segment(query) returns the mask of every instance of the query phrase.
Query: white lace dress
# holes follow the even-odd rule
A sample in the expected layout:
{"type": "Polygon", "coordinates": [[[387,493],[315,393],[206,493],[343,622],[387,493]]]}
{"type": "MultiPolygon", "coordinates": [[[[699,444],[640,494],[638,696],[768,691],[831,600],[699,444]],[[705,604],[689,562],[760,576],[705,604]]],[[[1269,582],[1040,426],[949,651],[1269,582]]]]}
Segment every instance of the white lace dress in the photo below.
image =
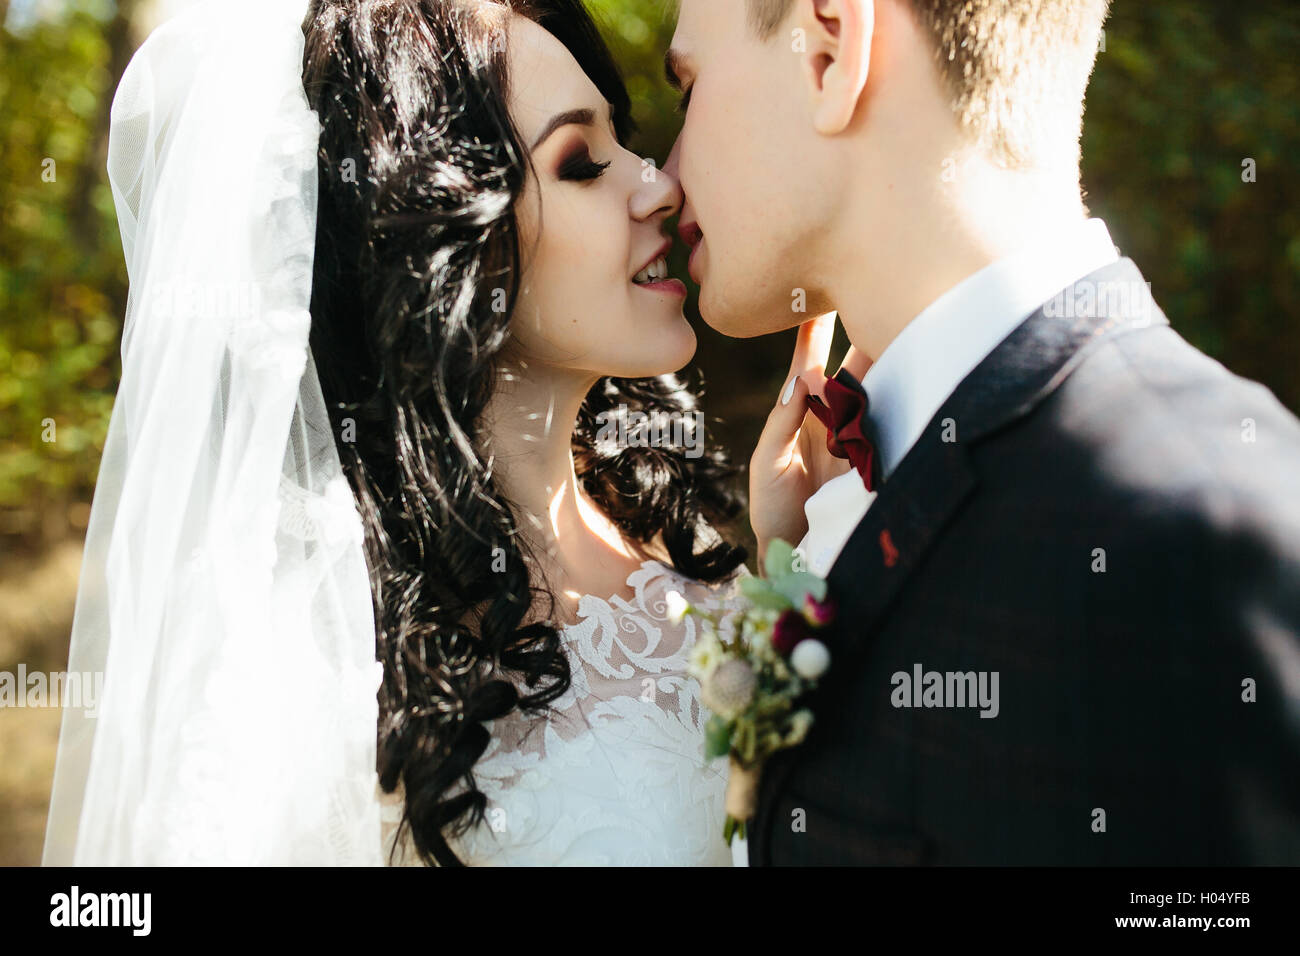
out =
{"type": "MultiPolygon", "coordinates": [[[[709,714],[699,704],[697,682],[686,674],[686,657],[694,641],[696,621],[689,617],[679,625],[669,621],[665,595],[675,589],[700,607],[730,608],[737,578],[711,587],[682,576],[658,561],[647,561],[627,579],[635,599],[581,597],[578,623],[561,630],[571,658],[572,685],[549,716],[526,716],[516,711],[491,723],[492,742],[474,770],[478,785],[488,798],[486,823],[450,844],[460,858],[469,865],[644,865],[731,866],[733,854],[722,839],[726,761],[704,761],[704,724],[709,714]]],[[[388,862],[401,815],[402,791],[382,795],[384,860],[388,862]]],[[[392,861],[399,865],[419,865],[408,835],[404,835],[392,861]]]]}

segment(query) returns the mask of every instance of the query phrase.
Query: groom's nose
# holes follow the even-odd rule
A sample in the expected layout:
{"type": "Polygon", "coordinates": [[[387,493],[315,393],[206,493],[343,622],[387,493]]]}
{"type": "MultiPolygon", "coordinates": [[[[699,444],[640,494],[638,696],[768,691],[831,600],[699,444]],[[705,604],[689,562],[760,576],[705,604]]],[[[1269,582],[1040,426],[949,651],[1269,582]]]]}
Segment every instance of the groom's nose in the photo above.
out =
{"type": "Polygon", "coordinates": [[[679,135],[673,146],[663,169],[680,182],[680,145],[681,139],[679,135]]]}
{"type": "Polygon", "coordinates": [[[682,204],[678,219],[678,232],[683,242],[691,249],[699,241],[700,235],[687,186],[682,180],[680,167],[681,139],[679,134],[665,163],[664,172],[679,183],[682,191],[682,204]]]}

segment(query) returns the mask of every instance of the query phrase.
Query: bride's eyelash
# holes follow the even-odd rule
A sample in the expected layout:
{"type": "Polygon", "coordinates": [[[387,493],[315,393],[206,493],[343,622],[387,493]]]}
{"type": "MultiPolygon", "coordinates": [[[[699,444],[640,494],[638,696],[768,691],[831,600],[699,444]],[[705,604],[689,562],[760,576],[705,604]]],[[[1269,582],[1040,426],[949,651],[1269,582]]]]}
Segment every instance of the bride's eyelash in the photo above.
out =
{"type": "Polygon", "coordinates": [[[599,162],[592,160],[589,152],[585,149],[573,154],[564,160],[559,169],[558,176],[562,181],[591,181],[600,177],[607,168],[611,165],[611,161],[599,162]]]}

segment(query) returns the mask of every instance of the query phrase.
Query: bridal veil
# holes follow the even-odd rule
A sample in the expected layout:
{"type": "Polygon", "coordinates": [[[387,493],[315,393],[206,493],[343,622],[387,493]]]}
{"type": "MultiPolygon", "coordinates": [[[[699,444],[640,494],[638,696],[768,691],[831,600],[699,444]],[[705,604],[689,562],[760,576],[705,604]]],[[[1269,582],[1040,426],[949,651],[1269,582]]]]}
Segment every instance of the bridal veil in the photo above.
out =
{"type": "Polygon", "coordinates": [[[380,818],[375,793],[376,692],[381,678],[360,520],[343,474],[307,342],[316,219],[318,122],[301,86],[305,0],[212,0],[191,7],[153,32],[127,67],[112,104],[108,167],[130,282],[122,350],[122,373],[93,502],[70,646],[69,672],[104,673],[103,696],[63,715],[43,860],[46,865],[256,864],[380,864],[380,818]]]}

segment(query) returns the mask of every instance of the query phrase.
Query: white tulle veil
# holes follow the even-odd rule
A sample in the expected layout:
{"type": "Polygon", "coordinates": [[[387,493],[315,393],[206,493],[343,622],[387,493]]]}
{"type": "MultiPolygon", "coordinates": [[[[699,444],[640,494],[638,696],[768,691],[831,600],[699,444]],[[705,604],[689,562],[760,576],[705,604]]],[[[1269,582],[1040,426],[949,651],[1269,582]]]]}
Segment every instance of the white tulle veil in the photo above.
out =
{"type": "Polygon", "coordinates": [[[375,793],[376,692],[380,676],[360,520],[341,467],[307,342],[316,217],[318,124],[301,84],[305,0],[214,0],[189,8],[154,32],[132,59],[113,100],[108,166],[130,281],[119,386],[91,513],[71,641],[69,672],[105,674],[101,698],[64,712],[43,858],[44,864],[380,864],[380,818],[375,793]]]}

